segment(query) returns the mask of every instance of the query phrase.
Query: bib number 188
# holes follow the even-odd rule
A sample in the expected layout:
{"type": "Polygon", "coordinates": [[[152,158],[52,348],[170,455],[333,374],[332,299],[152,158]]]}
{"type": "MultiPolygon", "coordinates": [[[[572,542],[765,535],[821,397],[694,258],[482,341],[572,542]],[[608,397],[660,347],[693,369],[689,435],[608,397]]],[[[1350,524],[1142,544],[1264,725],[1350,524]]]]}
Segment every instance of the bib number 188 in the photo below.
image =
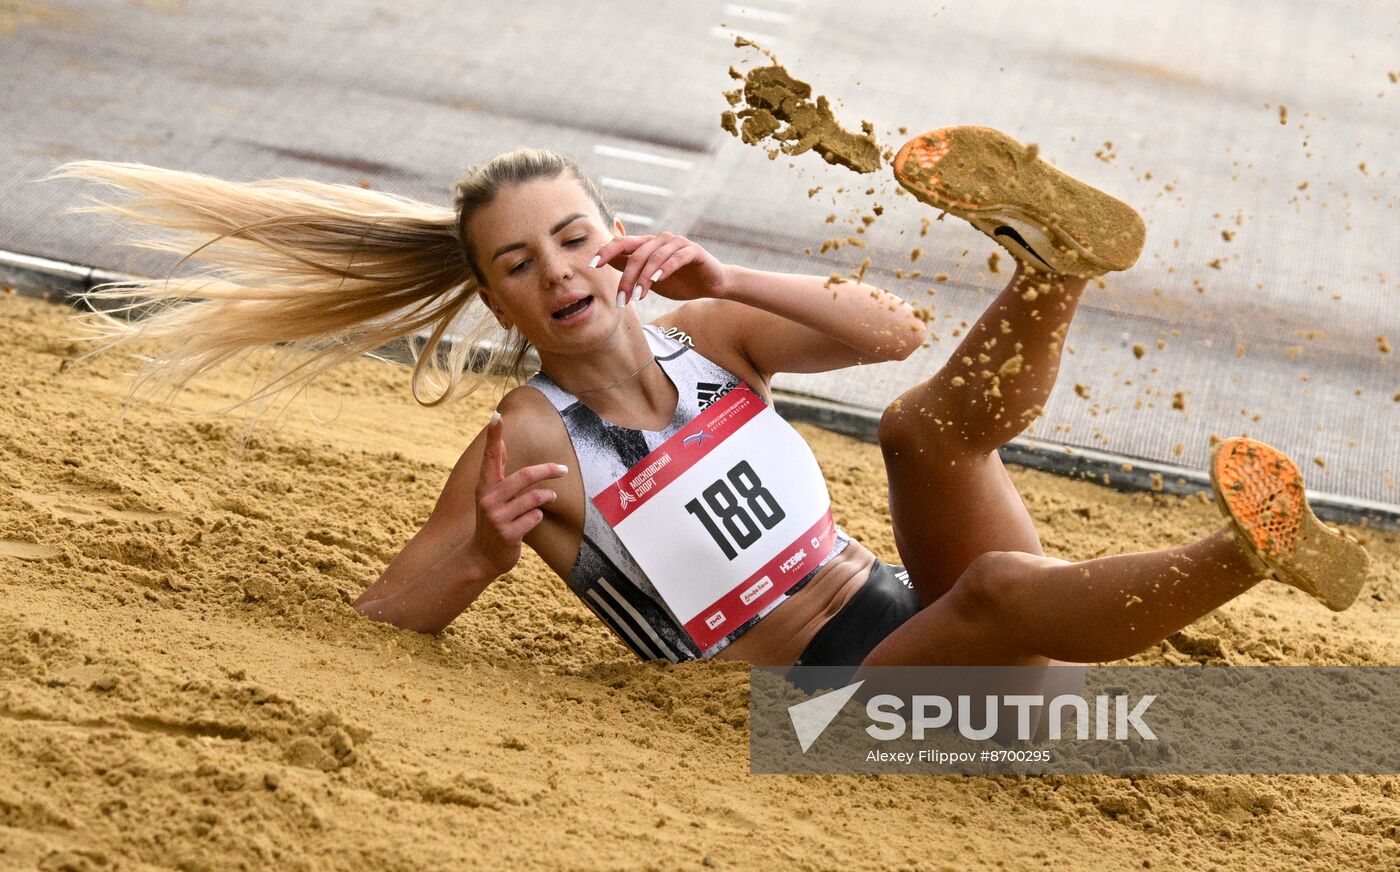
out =
{"type": "Polygon", "coordinates": [[[729,560],[736,559],[740,550],[746,549],[758,541],[764,530],[771,530],[787,516],[768,489],[763,486],[759,478],[747,461],[741,461],[726,473],[725,477],[717,480],[703,490],[700,498],[694,498],[685,504],[686,511],[697,517],[729,560]]]}

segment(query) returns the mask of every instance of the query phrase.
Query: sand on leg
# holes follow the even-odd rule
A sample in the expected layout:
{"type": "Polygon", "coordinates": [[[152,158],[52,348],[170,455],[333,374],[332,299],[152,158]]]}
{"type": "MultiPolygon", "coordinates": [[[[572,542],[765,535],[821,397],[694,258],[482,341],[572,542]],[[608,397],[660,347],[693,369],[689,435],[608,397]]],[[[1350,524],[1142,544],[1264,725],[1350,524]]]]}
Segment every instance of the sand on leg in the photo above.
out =
{"type": "Polygon", "coordinates": [[[1044,554],[1032,520],[996,451],[1037,417],[1056,380],[1066,332],[1087,280],[1031,271],[1019,265],[1010,282],[968,332],[948,362],[930,378],[904,392],[882,414],[878,438],[886,464],[893,533],[900,556],[926,607],[947,592],[975,559],[986,552],[1007,551],[1044,554]]]}
{"type": "Polygon", "coordinates": [[[993,550],[1043,554],[1031,517],[1001,463],[996,450],[1036,419],[1056,380],[1065,336],[1088,277],[1131,267],[1141,252],[1146,227],[1132,207],[1049,166],[1037,150],[989,127],[961,126],[932,130],[906,141],[892,162],[897,182],[923,203],[963,218],[1011,253],[1018,266],[1010,282],[970,330],[947,363],[930,378],[902,394],[883,413],[878,433],[887,468],[895,544],[925,606],[940,599],[978,556],[993,550]]]}
{"type": "Polygon", "coordinates": [[[988,552],[975,559],[947,594],[915,615],[884,640],[864,662],[863,666],[934,665],[1009,665],[1044,663],[1046,659],[1079,663],[1113,661],[1140,652],[1249,589],[1265,577],[1240,548],[1227,525],[1194,543],[1161,550],[1108,556],[1077,563],[1020,552],[988,552]]]}
{"type": "Polygon", "coordinates": [[[1116,660],[1143,651],[1268,577],[1302,591],[1334,611],[1347,610],[1357,599],[1368,573],[1369,555],[1356,539],[1319,521],[1305,499],[1301,471],[1293,461],[1276,448],[1246,437],[1232,437],[1216,447],[1211,460],[1211,480],[1227,524],[1193,543],[1159,550],[1111,556],[1075,563],[1023,552],[993,551],[976,557],[947,594],[909,619],[880,643],[864,661],[863,667],[897,665],[1018,665],[1064,660],[1077,663],[1116,660]]]}

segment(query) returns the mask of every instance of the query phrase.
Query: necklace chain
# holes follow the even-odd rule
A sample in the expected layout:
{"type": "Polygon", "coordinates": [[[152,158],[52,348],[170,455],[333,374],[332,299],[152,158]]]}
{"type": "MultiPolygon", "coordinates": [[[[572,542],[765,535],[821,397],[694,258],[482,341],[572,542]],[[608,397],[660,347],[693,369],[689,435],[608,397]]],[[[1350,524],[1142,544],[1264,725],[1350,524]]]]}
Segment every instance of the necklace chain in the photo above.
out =
{"type": "Polygon", "coordinates": [[[604,386],[582,390],[572,391],[575,395],[585,393],[595,392],[613,387],[634,377],[648,367],[656,358],[650,357],[638,369],[618,380],[604,386]]]}

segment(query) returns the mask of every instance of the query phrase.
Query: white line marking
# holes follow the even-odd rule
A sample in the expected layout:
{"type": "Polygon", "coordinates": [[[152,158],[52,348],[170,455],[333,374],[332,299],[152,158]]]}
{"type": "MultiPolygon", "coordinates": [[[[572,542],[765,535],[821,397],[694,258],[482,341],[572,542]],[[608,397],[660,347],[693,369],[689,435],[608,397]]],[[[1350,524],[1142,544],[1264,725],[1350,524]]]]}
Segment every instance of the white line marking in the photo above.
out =
{"type": "Polygon", "coordinates": [[[663,187],[604,176],[600,180],[601,186],[637,193],[648,194],[660,197],[671,197],[673,192],[669,189],[663,187]]]}
{"type": "Polygon", "coordinates": [[[690,161],[662,156],[639,151],[601,144],[595,144],[593,149],[596,154],[633,161],[646,164],[688,171],[693,169],[694,164],[690,161]]]}
{"type": "Polygon", "coordinates": [[[643,226],[651,226],[656,222],[652,217],[633,213],[623,212],[615,212],[615,217],[622,220],[626,224],[633,224],[643,226]]]}
{"type": "Polygon", "coordinates": [[[793,16],[789,14],[742,5],[734,4],[727,4],[722,8],[725,15],[733,16],[758,21],[782,24],[789,24],[792,20],[793,16]]]}
{"type": "Polygon", "coordinates": [[[764,34],[724,27],[716,26],[711,28],[710,34],[715,37],[730,40],[737,36],[770,48],[777,45],[779,41],[777,38],[764,34]]]}

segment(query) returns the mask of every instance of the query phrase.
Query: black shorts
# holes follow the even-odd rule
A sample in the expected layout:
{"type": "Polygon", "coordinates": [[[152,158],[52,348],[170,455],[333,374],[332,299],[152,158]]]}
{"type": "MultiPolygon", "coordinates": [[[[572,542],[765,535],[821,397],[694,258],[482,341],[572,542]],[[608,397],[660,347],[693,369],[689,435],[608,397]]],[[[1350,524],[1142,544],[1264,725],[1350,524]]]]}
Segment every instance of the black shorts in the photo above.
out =
{"type": "Polygon", "coordinates": [[[819,686],[835,687],[845,683],[869,653],[885,638],[923,607],[903,565],[885,563],[876,558],[868,579],[846,605],[821,628],[797,660],[795,666],[818,666],[830,668],[802,670],[800,678],[788,673],[789,680],[809,693],[819,686]]]}

